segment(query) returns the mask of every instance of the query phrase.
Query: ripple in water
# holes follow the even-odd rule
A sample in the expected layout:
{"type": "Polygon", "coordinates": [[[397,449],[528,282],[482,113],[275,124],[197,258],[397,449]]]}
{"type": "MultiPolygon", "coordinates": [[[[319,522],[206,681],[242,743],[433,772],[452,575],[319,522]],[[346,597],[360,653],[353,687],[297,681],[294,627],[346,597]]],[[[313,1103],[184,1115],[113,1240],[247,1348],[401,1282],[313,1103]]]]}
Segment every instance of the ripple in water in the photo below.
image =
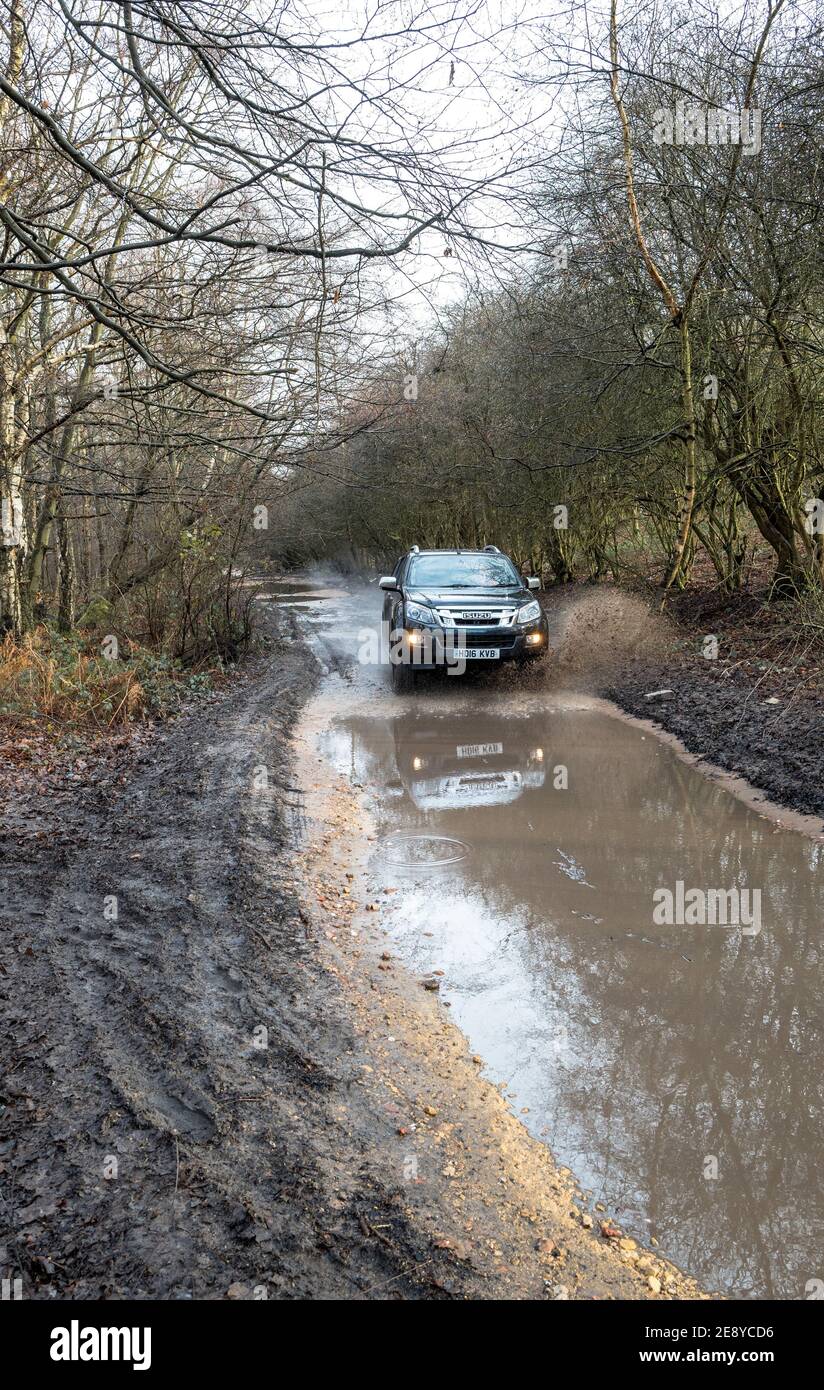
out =
{"type": "Polygon", "coordinates": [[[379,847],[381,854],[390,863],[408,868],[435,868],[456,863],[465,858],[471,853],[470,846],[456,838],[425,834],[411,835],[394,835],[384,840],[379,847]]]}

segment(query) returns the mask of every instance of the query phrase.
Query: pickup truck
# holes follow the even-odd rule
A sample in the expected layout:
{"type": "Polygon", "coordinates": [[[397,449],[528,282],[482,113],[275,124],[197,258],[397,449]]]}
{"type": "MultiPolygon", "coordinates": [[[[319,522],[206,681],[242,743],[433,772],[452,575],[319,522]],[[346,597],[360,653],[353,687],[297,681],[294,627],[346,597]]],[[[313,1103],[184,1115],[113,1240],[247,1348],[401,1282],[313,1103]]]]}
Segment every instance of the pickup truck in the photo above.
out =
{"type": "Polygon", "coordinates": [[[512,561],[493,545],[480,550],[421,550],[415,545],[399,561],[393,574],[382,576],[378,584],[384,593],[383,620],[389,629],[393,684],[397,690],[409,690],[418,672],[445,665],[463,671],[471,662],[488,664],[510,660],[525,662],[546,656],[549,624],[532,591],[540,587],[540,579],[521,577],[512,561]]]}

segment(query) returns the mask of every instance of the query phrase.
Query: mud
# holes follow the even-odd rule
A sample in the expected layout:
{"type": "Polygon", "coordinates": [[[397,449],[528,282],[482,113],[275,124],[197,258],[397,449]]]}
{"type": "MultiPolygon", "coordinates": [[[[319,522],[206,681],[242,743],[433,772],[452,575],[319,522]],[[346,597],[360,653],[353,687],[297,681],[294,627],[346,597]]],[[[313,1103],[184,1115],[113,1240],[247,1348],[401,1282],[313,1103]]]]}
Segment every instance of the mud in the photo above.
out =
{"type": "Polygon", "coordinates": [[[548,669],[551,685],[561,681],[565,685],[592,691],[597,682],[632,661],[661,662],[667,659],[675,640],[675,632],[670,622],[642,597],[616,588],[606,587],[551,590],[542,596],[552,624],[553,665],[548,669]]]}
{"type": "Polygon", "coordinates": [[[2,1035],[0,1271],[21,1281],[24,1298],[346,1298],[649,1297],[651,1276],[665,1297],[698,1292],[664,1262],[638,1270],[636,1251],[616,1249],[617,1237],[595,1241],[572,1211],[573,1182],[528,1135],[478,1068],[437,1001],[393,963],[361,956],[356,936],[337,940],[331,899],[317,893],[317,873],[330,874],[336,837],[350,860],[356,794],[315,822],[294,779],[291,733],[298,709],[322,672],[346,680],[342,656],[299,641],[295,615],[283,615],[263,656],[206,708],[107,763],[108,772],[62,796],[53,836],[48,821],[3,807],[2,1035]]]}
{"type": "Polygon", "coordinates": [[[63,845],[39,843],[36,829],[4,837],[3,990],[2,1234],[0,1267],[23,1282],[23,1297],[78,1298],[361,1297],[390,1278],[402,1297],[441,1296],[434,1278],[450,1256],[432,1252],[376,1173],[364,1166],[363,1136],[337,1123],[334,1106],[357,1083],[356,1034],[337,983],[319,960],[290,868],[301,804],[290,786],[287,733],[299,702],[316,678],[316,665],[301,643],[279,642],[207,712],[184,720],[139,763],[80,803],[62,806],[63,845]],[[254,768],[268,768],[269,790],[251,791],[254,768]],[[117,897],[117,920],[106,920],[104,903],[117,897]]]}
{"type": "Polygon", "coordinates": [[[824,818],[824,722],[820,701],[799,696],[773,695],[769,683],[759,685],[695,656],[680,655],[669,662],[646,661],[611,672],[602,685],[603,693],[635,716],[651,719],[679,738],[686,748],[709,762],[739,775],[776,802],[807,815],[824,818]],[[671,689],[671,695],[649,699],[649,691],[671,689]]]}
{"type": "MultiPolygon", "coordinates": [[[[92,777],[3,809],[2,1042],[6,1062],[0,1105],[0,1269],[34,1298],[698,1298],[704,1289],[794,1298],[820,1228],[820,1191],[813,1158],[821,1108],[818,1073],[816,844],[779,829],[688,767],[656,737],[609,716],[583,690],[599,683],[649,717],[644,691],[670,685],[677,694],[654,711],[664,720],[700,706],[687,675],[675,674],[668,629],[622,607],[606,619],[596,596],[573,619],[562,603],[552,618],[560,662],[521,673],[509,669],[434,680],[408,700],[393,698],[387,672],[357,662],[359,634],[376,613],[375,586],[304,574],[260,594],[267,649],[216,700],[163,732],[102,755],[92,777]],[[757,936],[650,930],[644,892],[654,864],[678,875],[683,862],[701,874],[742,869],[770,886],[775,910],[757,936]],[[551,783],[561,761],[580,779],[573,814],[551,783]],[[721,1162],[719,1178],[706,1181],[702,1164],[713,1153],[721,1162]]],[[[726,764],[705,700],[703,752],[726,764]]]]}

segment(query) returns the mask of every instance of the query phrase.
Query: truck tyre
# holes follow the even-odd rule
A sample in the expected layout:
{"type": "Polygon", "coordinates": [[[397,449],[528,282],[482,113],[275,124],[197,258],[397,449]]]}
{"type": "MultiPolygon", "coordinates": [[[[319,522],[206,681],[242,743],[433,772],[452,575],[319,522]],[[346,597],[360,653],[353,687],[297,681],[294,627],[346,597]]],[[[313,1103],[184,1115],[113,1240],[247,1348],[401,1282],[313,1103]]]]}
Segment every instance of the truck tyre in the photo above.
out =
{"type": "Polygon", "coordinates": [[[400,695],[411,693],[414,688],[416,672],[410,663],[403,662],[392,665],[392,685],[394,693],[400,695]]]}

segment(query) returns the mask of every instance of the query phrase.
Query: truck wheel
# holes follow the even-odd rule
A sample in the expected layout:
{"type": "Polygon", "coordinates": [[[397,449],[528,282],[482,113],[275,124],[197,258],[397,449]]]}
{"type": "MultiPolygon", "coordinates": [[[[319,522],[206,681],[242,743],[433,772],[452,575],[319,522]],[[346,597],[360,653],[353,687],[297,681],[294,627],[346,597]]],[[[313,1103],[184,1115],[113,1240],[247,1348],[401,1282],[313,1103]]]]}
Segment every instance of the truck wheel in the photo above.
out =
{"type": "Polygon", "coordinates": [[[392,665],[392,685],[394,693],[400,695],[409,693],[414,689],[416,672],[410,664],[404,662],[392,665]]]}

